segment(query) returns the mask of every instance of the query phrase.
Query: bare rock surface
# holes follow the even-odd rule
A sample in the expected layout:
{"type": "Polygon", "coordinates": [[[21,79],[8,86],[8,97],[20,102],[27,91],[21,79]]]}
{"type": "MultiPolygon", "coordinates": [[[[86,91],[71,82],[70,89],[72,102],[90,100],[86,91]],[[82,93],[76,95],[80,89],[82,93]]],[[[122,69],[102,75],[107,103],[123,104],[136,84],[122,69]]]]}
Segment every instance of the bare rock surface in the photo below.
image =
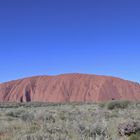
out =
{"type": "Polygon", "coordinates": [[[121,78],[117,78],[106,76],[102,76],[83,74],[62,74],[64,75],[50,76],[41,76],[31,77],[13,81],[8,82],[0,84],[0,102],[27,102],[31,101],[48,102],[58,103],[63,102],[89,102],[93,101],[95,102],[113,100],[139,100],[140,102],[140,84],[138,83],[120,79],[121,78]]]}

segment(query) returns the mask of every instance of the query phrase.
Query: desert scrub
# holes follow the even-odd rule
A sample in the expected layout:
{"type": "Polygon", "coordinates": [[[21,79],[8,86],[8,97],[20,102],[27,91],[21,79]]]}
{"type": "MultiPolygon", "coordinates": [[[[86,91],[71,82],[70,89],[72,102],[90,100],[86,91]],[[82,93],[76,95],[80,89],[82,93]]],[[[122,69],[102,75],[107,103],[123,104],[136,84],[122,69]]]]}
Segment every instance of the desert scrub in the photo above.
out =
{"type": "Polygon", "coordinates": [[[140,120],[140,112],[139,103],[131,103],[124,107],[112,107],[118,109],[108,109],[108,103],[104,103],[104,105],[97,104],[93,103],[70,103],[62,104],[40,103],[28,103],[16,104],[9,103],[7,104],[1,105],[0,112],[0,140],[8,140],[8,138],[11,140],[126,140],[126,137],[118,135],[118,126],[120,123],[129,122],[130,119],[135,120],[140,120]]]}
{"type": "Polygon", "coordinates": [[[130,105],[130,101],[129,101],[115,100],[113,101],[111,101],[107,103],[107,109],[111,110],[116,109],[122,109],[126,108],[130,105]]]}

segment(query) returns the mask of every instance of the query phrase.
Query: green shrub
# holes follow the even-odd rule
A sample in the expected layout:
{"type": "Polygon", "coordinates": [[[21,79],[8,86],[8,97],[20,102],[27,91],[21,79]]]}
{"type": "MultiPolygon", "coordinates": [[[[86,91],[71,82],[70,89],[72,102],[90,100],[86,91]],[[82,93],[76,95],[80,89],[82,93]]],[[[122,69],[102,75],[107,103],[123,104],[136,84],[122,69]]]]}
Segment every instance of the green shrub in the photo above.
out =
{"type": "Polygon", "coordinates": [[[19,117],[21,120],[26,121],[31,121],[35,118],[33,114],[31,113],[25,113],[20,116],[19,117]]]}
{"type": "Polygon", "coordinates": [[[103,103],[99,103],[99,107],[104,108],[105,106],[105,102],[101,102],[103,103]]]}
{"type": "Polygon", "coordinates": [[[23,110],[13,110],[15,111],[11,111],[5,114],[8,116],[16,118],[20,116],[20,115],[26,111],[23,110]]]}
{"type": "Polygon", "coordinates": [[[112,101],[108,103],[107,104],[107,108],[110,110],[117,108],[117,109],[121,108],[119,109],[123,109],[127,108],[130,103],[129,101],[123,101],[119,100],[121,101],[117,100],[116,101],[112,101]]]}
{"type": "Polygon", "coordinates": [[[138,134],[132,134],[129,138],[129,140],[140,140],[140,133],[136,133],[138,134]]]}

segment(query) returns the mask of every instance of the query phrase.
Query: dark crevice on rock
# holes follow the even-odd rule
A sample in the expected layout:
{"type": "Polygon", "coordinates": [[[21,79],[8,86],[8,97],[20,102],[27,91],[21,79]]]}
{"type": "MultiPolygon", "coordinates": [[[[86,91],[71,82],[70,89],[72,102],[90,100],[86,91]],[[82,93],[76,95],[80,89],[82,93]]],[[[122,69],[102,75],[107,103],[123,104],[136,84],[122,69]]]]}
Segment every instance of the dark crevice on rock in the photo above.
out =
{"type": "Polygon", "coordinates": [[[31,100],[30,91],[26,91],[25,94],[26,102],[30,102],[31,100]]]}
{"type": "Polygon", "coordinates": [[[20,99],[21,104],[23,101],[23,95],[20,99]]]}

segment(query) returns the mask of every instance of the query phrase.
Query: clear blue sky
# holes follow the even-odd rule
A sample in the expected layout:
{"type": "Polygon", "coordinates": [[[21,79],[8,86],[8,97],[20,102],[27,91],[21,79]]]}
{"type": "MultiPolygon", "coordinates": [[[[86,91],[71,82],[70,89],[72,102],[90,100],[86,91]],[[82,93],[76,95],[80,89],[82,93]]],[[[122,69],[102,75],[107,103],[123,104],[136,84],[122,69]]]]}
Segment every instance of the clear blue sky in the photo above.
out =
{"type": "Polygon", "coordinates": [[[14,79],[36,75],[50,75],[64,73],[87,73],[103,75],[110,75],[134,81],[140,82],[140,0],[0,0],[0,82],[8,81],[14,79]]]}

